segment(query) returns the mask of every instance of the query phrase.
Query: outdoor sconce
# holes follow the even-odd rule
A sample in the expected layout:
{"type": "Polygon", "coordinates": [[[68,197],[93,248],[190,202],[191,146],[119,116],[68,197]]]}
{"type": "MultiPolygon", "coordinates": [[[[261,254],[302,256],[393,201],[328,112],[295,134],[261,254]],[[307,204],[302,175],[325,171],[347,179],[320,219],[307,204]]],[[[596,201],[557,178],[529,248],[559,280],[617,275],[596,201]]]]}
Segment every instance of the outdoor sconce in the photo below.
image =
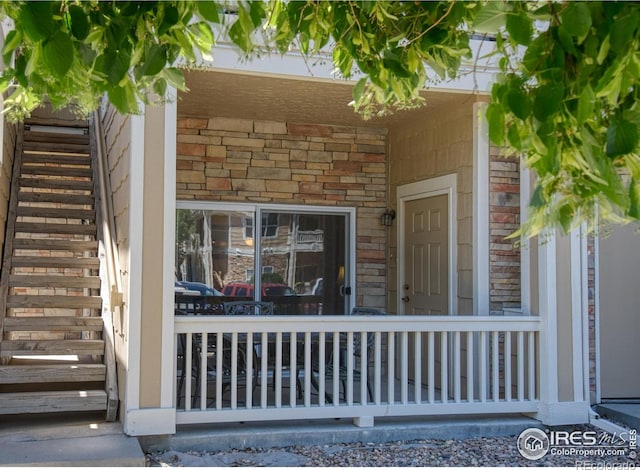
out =
{"type": "Polygon", "coordinates": [[[392,210],[386,210],[381,216],[380,220],[380,224],[383,226],[392,226],[392,223],[395,218],[396,214],[395,210],[391,209],[392,210]]]}

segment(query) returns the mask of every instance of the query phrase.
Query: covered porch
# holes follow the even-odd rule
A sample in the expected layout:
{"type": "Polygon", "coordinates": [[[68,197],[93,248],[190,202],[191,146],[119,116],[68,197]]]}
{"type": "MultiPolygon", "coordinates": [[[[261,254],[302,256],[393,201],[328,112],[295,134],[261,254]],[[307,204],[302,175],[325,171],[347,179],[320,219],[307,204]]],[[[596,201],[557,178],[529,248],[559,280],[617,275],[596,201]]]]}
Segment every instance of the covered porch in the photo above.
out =
{"type": "Polygon", "coordinates": [[[123,317],[130,316],[125,432],[132,435],[173,434],[181,425],[342,418],[353,419],[357,426],[372,426],[380,417],[527,414],[554,425],[588,420],[588,345],[584,344],[586,271],[580,234],[531,242],[518,249],[500,241],[524,218],[529,179],[513,159],[505,162],[488,143],[482,96],[442,90],[428,92],[429,106],[363,124],[344,104],[351,90],[347,84],[224,71],[197,71],[186,75],[190,93],[176,103],[131,120],[132,140],[144,135],[144,168],[133,166],[129,181],[144,180],[144,187],[131,187],[130,207],[122,209],[133,231],[135,215],[145,217],[142,241],[132,237],[142,255],[130,250],[131,288],[123,317]],[[280,303],[273,316],[231,317],[210,312],[176,313],[177,288],[195,289],[198,283],[218,292],[210,298],[243,298],[280,303]],[[442,227],[444,236],[424,247],[407,237],[410,228],[442,227]],[[348,315],[355,306],[382,309],[386,316],[348,315]],[[417,207],[412,203],[437,200],[442,208],[417,207]],[[382,225],[381,216],[393,210],[397,217],[382,225]],[[285,291],[274,299],[268,289],[274,286],[285,291]],[[164,140],[157,139],[157,129],[163,129],[164,140]]]}

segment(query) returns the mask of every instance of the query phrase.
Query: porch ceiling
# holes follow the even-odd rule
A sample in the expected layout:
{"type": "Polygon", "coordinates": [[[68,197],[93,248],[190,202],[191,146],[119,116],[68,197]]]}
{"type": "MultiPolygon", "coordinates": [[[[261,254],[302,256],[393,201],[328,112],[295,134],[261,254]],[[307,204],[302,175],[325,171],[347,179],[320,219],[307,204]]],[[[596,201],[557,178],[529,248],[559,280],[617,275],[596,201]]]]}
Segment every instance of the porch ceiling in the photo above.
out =
{"type": "Polygon", "coordinates": [[[485,100],[486,97],[468,92],[444,91],[424,91],[423,95],[427,101],[427,105],[415,110],[398,112],[392,115],[365,121],[347,105],[352,99],[351,91],[353,85],[349,83],[319,79],[309,79],[287,78],[271,75],[253,75],[229,71],[185,71],[186,83],[190,91],[179,95],[178,112],[180,116],[205,117],[211,116],[295,122],[385,128],[389,128],[401,125],[405,121],[424,118],[435,113],[441,113],[449,106],[485,100]]]}

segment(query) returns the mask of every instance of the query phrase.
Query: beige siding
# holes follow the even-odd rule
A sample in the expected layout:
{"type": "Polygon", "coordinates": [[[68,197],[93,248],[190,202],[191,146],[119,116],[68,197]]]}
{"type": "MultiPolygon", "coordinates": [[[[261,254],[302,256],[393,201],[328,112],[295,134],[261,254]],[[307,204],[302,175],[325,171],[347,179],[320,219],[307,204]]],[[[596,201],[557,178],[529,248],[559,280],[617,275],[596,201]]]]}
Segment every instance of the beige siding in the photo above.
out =
{"type": "MultiPolygon", "coordinates": [[[[110,188],[107,192],[111,194],[115,220],[116,240],[118,248],[119,263],[123,272],[123,290],[124,298],[128,300],[129,288],[129,280],[127,274],[129,270],[129,213],[130,187],[129,175],[130,159],[130,117],[119,115],[113,107],[107,106],[101,116],[104,132],[109,173],[110,188]]],[[[127,329],[129,314],[128,302],[124,302],[123,317],[117,316],[114,319],[116,350],[118,365],[118,378],[120,399],[124,400],[126,369],[128,365],[127,360],[127,352],[129,337],[127,329]]],[[[125,412],[122,406],[120,412],[125,412]]]]}
{"type": "Polygon", "coordinates": [[[386,130],[354,127],[224,118],[178,118],[177,155],[177,200],[246,201],[291,204],[325,205],[357,208],[357,249],[356,258],[357,305],[384,308],[386,301],[386,229],[380,226],[379,219],[385,208],[387,195],[386,130]]]}
{"type": "MultiPolygon", "coordinates": [[[[558,398],[560,402],[573,400],[573,362],[572,311],[572,294],[571,285],[572,281],[571,264],[571,251],[570,238],[566,236],[557,236],[556,255],[557,270],[556,277],[557,316],[558,355],[557,359],[558,373],[558,398]]],[[[574,272],[573,275],[579,275],[579,272],[574,272]]],[[[576,367],[581,366],[577,363],[576,367]]]]}
{"type": "Polygon", "coordinates": [[[600,357],[601,397],[605,399],[640,399],[640,363],[638,359],[640,324],[640,292],[638,280],[640,276],[640,228],[638,224],[631,223],[627,225],[608,227],[599,241],[599,275],[598,280],[599,300],[600,357]]]}
{"type": "MultiPolygon", "coordinates": [[[[473,304],[472,265],[472,222],[473,202],[472,198],[473,176],[473,102],[468,103],[449,108],[446,113],[440,113],[422,121],[408,123],[389,129],[390,172],[389,170],[391,207],[397,209],[396,192],[398,186],[439,176],[456,173],[457,177],[458,205],[457,209],[458,295],[458,314],[471,314],[473,304]]],[[[388,306],[389,311],[396,311],[397,271],[394,264],[390,268],[388,287],[390,294],[388,306]]],[[[391,230],[390,245],[390,253],[397,253],[398,243],[395,230],[391,230]]]]}
{"type": "Polygon", "coordinates": [[[4,124],[2,148],[2,152],[0,164],[0,252],[2,252],[5,237],[8,202],[10,194],[10,190],[12,167],[14,156],[16,137],[16,125],[8,123],[5,119],[4,124]]]}
{"type": "Polygon", "coordinates": [[[140,354],[140,407],[160,407],[162,340],[162,319],[163,307],[162,303],[163,279],[164,184],[164,140],[163,136],[164,124],[164,108],[156,107],[145,110],[144,181],[142,235],[142,292],[140,354]]]}

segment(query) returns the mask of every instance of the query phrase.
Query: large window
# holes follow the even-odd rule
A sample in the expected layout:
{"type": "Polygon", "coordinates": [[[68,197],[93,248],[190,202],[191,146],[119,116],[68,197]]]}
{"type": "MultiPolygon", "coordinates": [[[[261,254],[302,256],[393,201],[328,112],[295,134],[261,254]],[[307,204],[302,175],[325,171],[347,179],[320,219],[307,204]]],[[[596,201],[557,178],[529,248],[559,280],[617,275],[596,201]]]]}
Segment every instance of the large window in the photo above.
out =
{"type": "Polygon", "coordinates": [[[331,208],[201,203],[184,202],[177,205],[176,224],[176,294],[187,295],[227,298],[245,298],[273,301],[276,314],[344,314],[350,310],[352,296],[353,210],[338,210],[331,208]],[[254,273],[261,273],[257,279],[254,273]]]}

